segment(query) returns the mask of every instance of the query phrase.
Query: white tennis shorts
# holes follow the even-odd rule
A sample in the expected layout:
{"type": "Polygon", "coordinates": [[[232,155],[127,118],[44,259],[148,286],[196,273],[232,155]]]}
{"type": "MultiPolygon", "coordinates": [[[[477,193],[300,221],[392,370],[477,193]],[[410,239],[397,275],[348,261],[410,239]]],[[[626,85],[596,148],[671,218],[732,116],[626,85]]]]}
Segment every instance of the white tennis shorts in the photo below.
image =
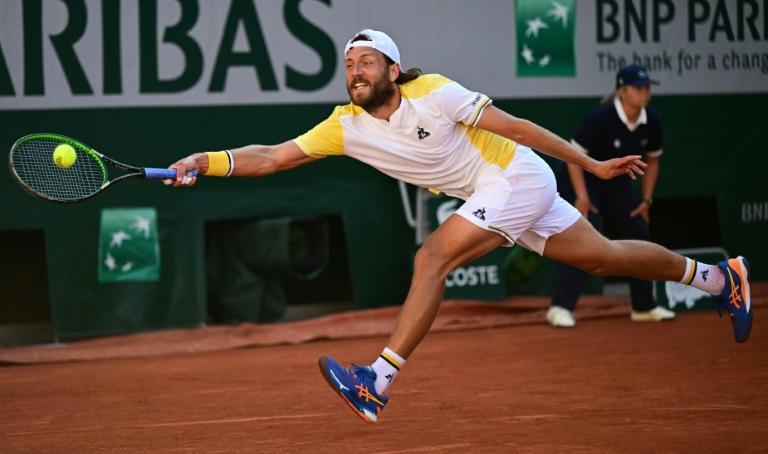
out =
{"type": "Polygon", "coordinates": [[[555,177],[549,165],[530,148],[518,145],[513,159],[506,169],[495,167],[487,171],[479,177],[474,192],[458,210],[457,214],[483,229],[500,234],[509,241],[508,247],[517,244],[542,255],[547,238],[565,230],[576,222],[580,217],[580,212],[560,197],[557,191],[555,177]]]}

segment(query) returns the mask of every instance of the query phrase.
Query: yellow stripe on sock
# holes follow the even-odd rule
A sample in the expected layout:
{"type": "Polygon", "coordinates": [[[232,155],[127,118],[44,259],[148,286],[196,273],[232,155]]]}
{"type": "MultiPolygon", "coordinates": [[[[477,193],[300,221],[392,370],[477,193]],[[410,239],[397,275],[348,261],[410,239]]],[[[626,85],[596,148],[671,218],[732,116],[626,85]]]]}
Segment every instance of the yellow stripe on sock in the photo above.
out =
{"type": "Polygon", "coordinates": [[[689,271],[688,275],[683,279],[682,283],[689,286],[695,277],[695,275],[697,268],[697,261],[693,260],[691,260],[692,264],[689,271]]]}
{"type": "Polygon", "coordinates": [[[386,360],[388,362],[394,367],[399,370],[402,366],[402,364],[398,361],[393,358],[385,352],[382,352],[380,356],[386,360]]]}

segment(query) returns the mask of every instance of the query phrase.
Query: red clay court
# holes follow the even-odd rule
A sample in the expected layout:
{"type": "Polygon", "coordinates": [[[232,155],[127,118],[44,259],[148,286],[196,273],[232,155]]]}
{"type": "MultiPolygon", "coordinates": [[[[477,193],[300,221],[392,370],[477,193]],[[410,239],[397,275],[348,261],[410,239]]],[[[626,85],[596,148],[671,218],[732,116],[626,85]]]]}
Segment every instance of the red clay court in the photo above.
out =
{"type": "Polygon", "coordinates": [[[768,308],[768,285],[754,286],[755,317],[752,338],[744,345],[735,344],[728,321],[711,312],[691,312],[665,323],[631,323],[626,302],[605,298],[586,298],[577,312],[579,323],[573,330],[555,330],[543,321],[546,298],[516,298],[496,305],[446,301],[432,332],[413,355],[392,388],[390,402],[377,425],[368,425],[355,416],[323,380],[316,367],[317,357],[329,353],[342,362],[369,362],[380,351],[398,308],[337,315],[296,323],[182,330],[93,340],[57,347],[0,348],[0,394],[3,402],[0,425],[3,453],[182,453],[186,452],[227,453],[296,452],[310,453],[517,452],[527,453],[672,452],[765,452],[768,432],[768,337],[762,328],[768,308]],[[312,342],[288,344],[318,338],[312,342]]]}

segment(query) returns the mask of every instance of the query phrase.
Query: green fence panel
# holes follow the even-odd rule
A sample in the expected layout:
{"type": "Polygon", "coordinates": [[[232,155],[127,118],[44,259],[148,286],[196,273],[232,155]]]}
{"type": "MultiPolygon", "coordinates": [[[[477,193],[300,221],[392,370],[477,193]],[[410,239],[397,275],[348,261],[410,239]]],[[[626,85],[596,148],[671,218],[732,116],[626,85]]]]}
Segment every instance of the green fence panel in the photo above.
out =
{"type": "MultiPolygon", "coordinates": [[[[43,229],[45,234],[51,313],[56,334],[60,337],[88,336],[197,325],[206,321],[204,226],[207,221],[337,213],[343,219],[354,299],[358,308],[400,304],[408,290],[411,258],[414,250],[413,233],[406,223],[396,182],[364,165],[347,158],[330,158],[304,167],[261,179],[226,179],[202,178],[195,188],[173,189],[154,182],[133,182],[116,186],[90,201],[70,206],[53,205],[28,197],[12,181],[8,172],[0,172],[0,235],[4,230],[43,229]],[[158,282],[99,283],[97,270],[100,212],[105,208],[149,207],[156,210],[160,249],[160,272],[158,282]]],[[[653,102],[665,126],[665,148],[656,197],[717,197],[723,247],[733,254],[748,255],[753,265],[753,278],[768,279],[768,251],[764,234],[768,229],[768,212],[763,208],[768,200],[768,185],[764,185],[762,144],[768,142],[768,117],[754,115],[754,106],[768,103],[768,95],[734,96],[657,96],[653,102]]],[[[79,109],[48,111],[0,111],[0,141],[9,148],[16,138],[31,132],[50,131],[73,136],[115,158],[140,165],[164,166],[189,153],[255,143],[276,143],[291,139],[327,116],[332,105],[309,105],[99,109],[79,109]]],[[[496,100],[496,105],[568,137],[586,109],[598,102],[594,99],[496,100]]]]}

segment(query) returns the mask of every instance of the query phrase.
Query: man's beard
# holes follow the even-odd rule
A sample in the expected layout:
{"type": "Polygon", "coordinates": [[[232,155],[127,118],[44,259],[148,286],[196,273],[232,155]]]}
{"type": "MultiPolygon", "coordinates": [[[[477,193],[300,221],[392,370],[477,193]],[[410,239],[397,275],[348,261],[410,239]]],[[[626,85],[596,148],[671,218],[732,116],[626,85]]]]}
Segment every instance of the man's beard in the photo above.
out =
{"type": "Polygon", "coordinates": [[[346,87],[351,101],[365,110],[369,112],[386,104],[395,93],[395,89],[392,83],[386,77],[382,77],[374,81],[368,81],[361,77],[355,79],[346,87]],[[370,93],[367,98],[355,100],[352,94],[352,86],[360,81],[369,83],[370,93]]]}

